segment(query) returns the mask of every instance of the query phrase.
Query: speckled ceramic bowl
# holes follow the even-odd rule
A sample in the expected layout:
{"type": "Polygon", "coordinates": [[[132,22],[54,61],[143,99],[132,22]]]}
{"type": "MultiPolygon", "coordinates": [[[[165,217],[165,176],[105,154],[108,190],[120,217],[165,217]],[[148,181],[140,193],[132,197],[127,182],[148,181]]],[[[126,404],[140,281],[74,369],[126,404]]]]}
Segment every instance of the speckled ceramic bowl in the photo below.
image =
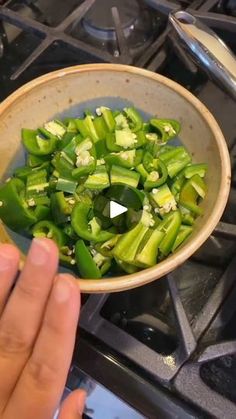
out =
{"type": "MultiPolygon", "coordinates": [[[[0,175],[3,180],[11,174],[13,167],[23,164],[24,154],[20,139],[21,127],[34,128],[55,117],[75,116],[81,113],[84,108],[95,108],[102,104],[113,108],[122,107],[128,104],[132,104],[147,115],[156,115],[162,118],[175,118],[182,123],[181,140],[192,154],[194,162],[207,162],[209,166],[207,181],[209,191],[203,204],[204,210],[204,216],[198,218],[193,233],[187,242],[175,253],[162,262],[153,267],[134,274],[96,280],[87,280],[79,279],[79,284],[82,292],[95,293],[120,291],[146,284],[161,277],[174,269],[192,255],[205,241],[211,233],[220,219],[226,204],[230,185],[230,167],[228,151],[222,132],[211,114],[201,102],[181,86],[160,75],[133,67],[109,64],[93,64],[73,67],[47,74],[30,82],[15,92],[0,105],[0,131],[1,135],[0,148],[0,175]]],[[[16,242],[22,252],[22,264],[24,260],[24,253],[29,245],[30,241],[14,233],[1,224],[0,229],[0,238],[2,242],[16,242]]]]}

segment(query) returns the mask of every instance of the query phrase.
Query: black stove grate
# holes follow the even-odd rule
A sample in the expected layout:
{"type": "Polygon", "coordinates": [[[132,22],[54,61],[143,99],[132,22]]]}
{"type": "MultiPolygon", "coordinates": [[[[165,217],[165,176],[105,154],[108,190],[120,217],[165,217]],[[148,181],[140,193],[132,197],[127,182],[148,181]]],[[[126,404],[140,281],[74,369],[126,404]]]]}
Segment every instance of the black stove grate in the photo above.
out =
{"type": "MultiPolygon", "coordinates": [[[[225,298],[220,310],[202,339],[201,344],[203,349],[193,357],[194,358],[182,368],[174,381],[175,389],[202,409],[215,417],[219,417],[236,418],[236,412],[235,373],[236,340],[235,319],[235,310],[236,288],[234,282],[232,291],[225,298]],[[214,343],[217,338],[218,343],[214,343]]],[[[232,271],[223,283],[231,285],[230,278],[235,277],[235,259],[231,265],[232,271]]],[[[222,303],[222,296],[228,291],[225,285],[224,292],[220,291],[220,299],[222,303]]],[[[216,294],[213,298],[219,298],[216,294]]]]}
{"type": "MultiPolygon", "coordinates": [[[[115,30],[117,47],[116,54],[112,54],[87,42],[77,39],[68,33],[68,29],[75,23],[80,22],[92,7],[96,0],[85,0],[70,13],[56,26],[51,26],[19,13],[12,8],[4,6],[0,6],[0,20],[10,23],[25,31],[32,33],[38,37],[40,41],[38,46],[34,50],[24,61],[11,76],[12,81],[17,78],[39,57],[54,43],[61,42],[80,53],[84,53],[90,56],[93,61],[119,63],[131,65],[132,64],[155,71],[161,68],[167,57],[166,45],[168,45],[168,38],[171,38],[170,28],[167,28],[146,51],[139,60],[135,60],[130,51],[120,17],[119,7],[112,7],[111,11],[115,30]]],[[[207,0],[198,8],[199,1],[194,1],[187,10],[203,20],[207,24],[215,29],[226,29],[232,33],[236,34],[236,21],[234,17],[210,11],[218,4],[218,0],[207,0]],[[194,10],[195,6],[198,10],[194,10]]],[[[167,16],[169,12],[180,8],[179,5],[169,1],[161,0],[147,0],[146,3],[150,4],[153,8],[167,16]]],[[[178,49],[178,54],[189,70],[195,73],[196,68],[189,59],[182,49],[174,42],[174,47],[178,49]]],[[[42,14],[33,1],[24,2],[27,7],[31,7],[38,15],[42,14]]]]}

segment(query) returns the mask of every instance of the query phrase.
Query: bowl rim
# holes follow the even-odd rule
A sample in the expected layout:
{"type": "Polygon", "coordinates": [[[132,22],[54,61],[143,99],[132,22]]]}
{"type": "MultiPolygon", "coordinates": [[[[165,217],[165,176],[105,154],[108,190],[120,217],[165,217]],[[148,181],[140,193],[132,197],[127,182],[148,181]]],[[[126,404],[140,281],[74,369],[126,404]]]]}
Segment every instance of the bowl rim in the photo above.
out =
{"type": "MultiPolygon", "coordinates": [[[[21,100],[24,96],[28,92],[39,86],[58,78],[62,78],[75,73],[93,72],[100,71],[123,72],[148,78],[158,82],[173,90],[188,101],[201,115],[211,130],[217,143],[221,161],[221,171],[222,175],[218,195],[215,206],[204,227],[200,229],[193,240],[189,242],[188,246],[185,246],[175,253],[163,261],[150,268],[139,271],[137,273],[124,275],[111,278],[105,278],[97,280],[91,279],[77,279],[81,292],[88,293],[97,293],[118,292],[144,285],[155,280],[159,279],[172,271],[187,260],[205,241],[210,235],[219,221],[225,208],[230,190],[231,176],[230,158],[226,142],[220,127],[211,113],[202,102],[186,89],[177,83],[162,75],[143,69],[137,67],[119,64],[98,63],[73,66],[51,72],[36,78],[20,87],[4,100],[0,105],[0,118],[15,101],[21,100]]],[[[14,243],[2,224],[1,224],[1,230],[4,242],[14,243]]],[[[23,266],[25,257],[21,252],[21,258],[20,269],[23,266]]]]}

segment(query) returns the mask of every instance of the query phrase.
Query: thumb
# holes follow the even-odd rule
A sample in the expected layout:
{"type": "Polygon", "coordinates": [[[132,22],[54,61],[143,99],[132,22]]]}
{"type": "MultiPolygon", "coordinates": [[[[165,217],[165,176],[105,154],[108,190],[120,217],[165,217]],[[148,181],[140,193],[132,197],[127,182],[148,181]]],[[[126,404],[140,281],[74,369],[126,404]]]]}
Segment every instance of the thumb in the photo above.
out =
{"type": "Polygon", "coordinates": [[[75,390],[63,401],[59,414],[58,419],[82,419],[82,417],[85,405],[86,395],[87,395],[85,391],[83,390],[75,390]]]}

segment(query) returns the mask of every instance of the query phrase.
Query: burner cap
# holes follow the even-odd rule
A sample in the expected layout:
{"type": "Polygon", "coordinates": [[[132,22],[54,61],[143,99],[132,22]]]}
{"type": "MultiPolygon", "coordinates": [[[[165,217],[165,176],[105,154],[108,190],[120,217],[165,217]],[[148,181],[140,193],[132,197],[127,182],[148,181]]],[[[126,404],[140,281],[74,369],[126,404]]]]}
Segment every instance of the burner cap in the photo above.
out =
{"type": "Polygon", "coordinates": [[[111,11],[111,7],[117,7],[119,12],[121,23],[127,37],[132,29],[135,22],[139,18],[140,10],[138,4],[136,0],[129,0],[129,2],[126,0],[98,0],[90,9],[86,15],[83,20],[83,25],[86,31],[92,36],[101,40],[116,40],[115,28],[111,11]]]}

